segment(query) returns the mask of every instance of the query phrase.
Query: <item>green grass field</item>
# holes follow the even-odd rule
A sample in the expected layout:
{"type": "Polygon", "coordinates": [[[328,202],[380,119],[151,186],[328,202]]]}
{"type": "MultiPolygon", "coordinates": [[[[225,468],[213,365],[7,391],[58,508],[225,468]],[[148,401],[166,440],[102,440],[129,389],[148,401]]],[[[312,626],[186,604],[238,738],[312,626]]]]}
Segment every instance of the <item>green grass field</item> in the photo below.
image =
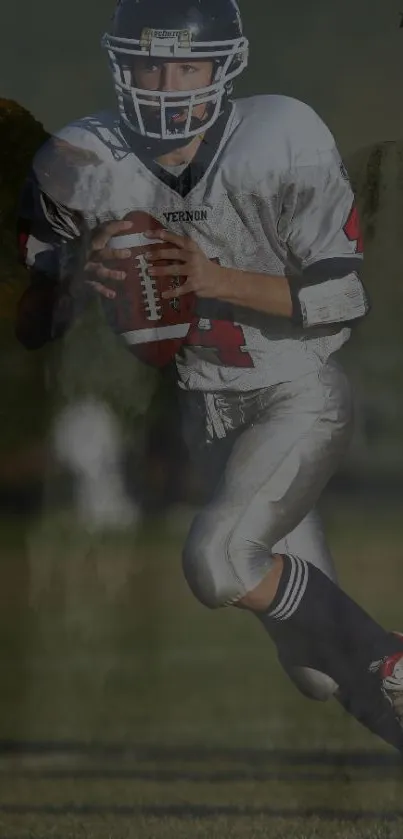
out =
{"type": "MultiPolygon", "coordinates": [[[[251,616],[232,610],[208,612],[194,600],[181,576],[180,547],[187,521],[179,516],[125,535],[91,536],[79,531],[68,513],[24,521],[13,519],[1,522],[0,609],[0,651],[2,667],[0,698],[0,839],[82,837],[86,839],[228,839],[232,837],[279,839],[401,839],[403,835],[403,774],[396,754],[350,719],[335,703],[321,704],[302,698],[281,672],[268,638],[251,616]]],[[[354,500],[332,507],[328,499],[325,513],[343,586],[389,628],[402,628],[403,553],[400,505],[357,505],[354,500]]]]}

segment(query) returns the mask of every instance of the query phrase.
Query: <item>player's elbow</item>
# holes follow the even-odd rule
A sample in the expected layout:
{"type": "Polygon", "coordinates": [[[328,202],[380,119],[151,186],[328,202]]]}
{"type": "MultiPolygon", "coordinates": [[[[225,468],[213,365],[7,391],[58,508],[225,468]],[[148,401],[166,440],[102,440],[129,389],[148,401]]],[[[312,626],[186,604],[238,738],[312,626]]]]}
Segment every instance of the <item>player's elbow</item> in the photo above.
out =
{"type": "Polygon", "coordinates": [[[370,300],[362,282],[356,273],[353,272],[347,275],[332,279],[328,279],[312,284],[308,284],[301,287],[298,295],[302,313],[302,320],[304,328],[315,327],[330,324],[348,324],[359,321],[366,317],[370,310],[370,300]]]}

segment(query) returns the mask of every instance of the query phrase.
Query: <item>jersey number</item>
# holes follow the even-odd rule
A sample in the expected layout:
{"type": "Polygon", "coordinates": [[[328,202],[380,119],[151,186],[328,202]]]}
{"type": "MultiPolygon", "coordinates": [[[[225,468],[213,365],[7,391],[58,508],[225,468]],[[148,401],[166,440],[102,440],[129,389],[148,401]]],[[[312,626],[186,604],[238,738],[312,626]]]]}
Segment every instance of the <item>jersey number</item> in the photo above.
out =
{"type": "Polygon", "coordinates": [[[357,208],[355,204],[353,204],[346,223],[343,228],[344,231],[349,241],[356,242],[356,253],[363,253],[363,238],[362,236],[357,208]]]}
{"type": "Polygon", "coordinates": [[[245,351],[245,337],[242,327],[229,321],[212,320],[205,322],[208,324],[207,328],[203,328],[198,325],[200,322],[191,326],[186,339],[186,343],[192,346],[214,348],[222,364],[226,366],[249,368],[254,367],[253,362],[249,353],[245,351]]]}
{"type": "MultiPolygon", "coordinates": [[[[215,349],[221,363],[226,366],[249,368],[254,366],[252,359],[249,353],[245,351],[245,336],[242,327],[229,321],[209,320],[205,320],[206,326],[202,328],[199,321],[191,326],[186,338],[185,343],[194,346],[211,348],[215,349]]],[[[219,264],[220,258],[216,257],[211,260],[219,264]]]]}

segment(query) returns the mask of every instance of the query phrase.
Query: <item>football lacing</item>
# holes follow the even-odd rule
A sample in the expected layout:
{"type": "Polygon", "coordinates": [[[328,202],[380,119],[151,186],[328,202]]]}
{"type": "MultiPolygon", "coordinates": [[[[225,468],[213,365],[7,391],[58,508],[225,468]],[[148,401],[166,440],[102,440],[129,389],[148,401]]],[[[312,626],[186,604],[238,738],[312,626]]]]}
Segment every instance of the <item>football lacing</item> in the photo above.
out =
{"type": "Polygon", "coordinates": [[[138,271],[141,278],[142,294],[144,301],[144,307],[147,320],[160,320],[162,316],[162,307],[158,298],[158,292],[156,282],[148,273],[149,264],[143,253],[135,257],[138,265],[138,271]]]}

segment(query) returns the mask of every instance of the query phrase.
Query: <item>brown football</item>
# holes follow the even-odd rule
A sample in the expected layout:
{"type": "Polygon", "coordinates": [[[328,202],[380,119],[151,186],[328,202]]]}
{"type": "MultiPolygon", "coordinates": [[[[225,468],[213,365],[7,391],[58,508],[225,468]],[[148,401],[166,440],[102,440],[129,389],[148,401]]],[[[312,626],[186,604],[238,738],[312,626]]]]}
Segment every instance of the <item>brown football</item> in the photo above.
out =
{"type": "MultiPolygon", "coordinates": [[[[179,350],[188,332],[192,321],[195,305],[195,295],[191,293],[167,300],[161,297],[162,291],[179,286],[186,281],[186,277],[151,277],[148,271],[149,263],[146,257],[147,252],[172,248],[171,244],[160,240],[146,237],[144,232],[163,228],[161,223],[145,212],[133,211],[126,215],[124,220],[131,220],[132,229],[111,239],[108,245],[114,249],[123,248],[131,250],[131,256],[126,259],[107,262],[108,266],[126,272],[126,278],[116,283],[117,295],[112,306],[108,306],[112,319],[113,329],[124,338],[129,348],[139,359],[153,366],[162,367],[168,364],[179,350]]],[[[170,263],[159,261],[160,265],[170,263]]]]}

